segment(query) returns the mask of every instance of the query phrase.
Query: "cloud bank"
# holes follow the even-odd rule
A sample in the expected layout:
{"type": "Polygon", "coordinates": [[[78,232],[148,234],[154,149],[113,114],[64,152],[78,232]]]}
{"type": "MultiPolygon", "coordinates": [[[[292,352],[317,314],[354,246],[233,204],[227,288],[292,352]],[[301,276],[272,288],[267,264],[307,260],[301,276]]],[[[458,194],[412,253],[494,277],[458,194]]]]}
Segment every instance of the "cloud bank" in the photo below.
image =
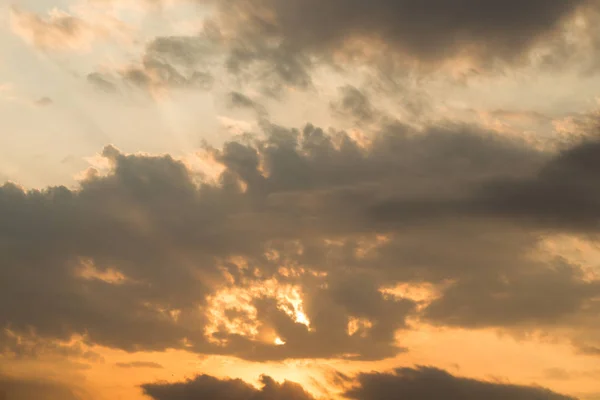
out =
{"type": "Polygon", "coordinates": [[[228,354],[251,360],[277,360],[289,358],[322,358],[381,359],[406,350],[394,335],[410,327],[409,319],[440,325],[479,328],[533,329],[549,332],[566,326],[580,334],[594,330],[600,282],[580,266],[561,259],[532,258],[546,234],[596,235],[600,198],[595,185],[600,147],[595,141],[582,142],[556,154],[469,125],[432,126],[421,132],[396,123],[375,135],[369,143],[360,143],[344,132],[327,132],[310,125],[298,130],[269,125],[264,140],[228,142],[222,149],[208,150],[212,159],[224,168],[216,184],[202,178],[169,156],[127,155],[108,145],[102,154],[112,165],[107,174],[90,171],[77,189],[58,187],[26,191],[9,182],[0,189],[0,235],[8,268],[1,268],[0,321],[13,333],[32,331],[42,338],[66,339],[81,334],[93,343],[132,351],[180,348],[208,354],[228,354]],[[402,285],[428,287],[420,298],[409,295],[402,285]]]}
{"type": "MultiPolygon", "coordinates": [[[[341,375],[338,377],[354,387],[343,393],[342,398],[361,400],[416,399],[430,400],[443,398],[451,400],[477,400],[481,399],[504,400],[512,399],[525,400],[573,400],[574,398],[558,394],[544,388],[514,385],[470,379],[454,376],[444,370],[428,367],[419,367],[415,368],[399,368],[392,372],[380,373],[363,373],[354,378],[341,375]]],[[[261,376],[261,388],[257,389],[240,380],[220,379],[204,375],[179,383],[169,383],[147,384],[142,386],[145,394],[155,400],[223,399],[232,400],[277,400],[281,399],[314,400],[313,396],[307,393],[300,385],[287,381],[280,384],[267,376],[261,376]]]]}

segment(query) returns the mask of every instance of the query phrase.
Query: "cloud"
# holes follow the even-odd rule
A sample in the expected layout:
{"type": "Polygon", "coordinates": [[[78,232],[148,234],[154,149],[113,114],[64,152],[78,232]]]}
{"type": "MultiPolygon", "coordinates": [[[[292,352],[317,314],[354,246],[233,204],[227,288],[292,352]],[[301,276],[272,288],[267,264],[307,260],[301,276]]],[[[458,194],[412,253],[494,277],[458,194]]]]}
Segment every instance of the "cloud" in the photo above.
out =
{"type": "MultiPolygon", "coordinates": [[[[593,142],[578,143],[559,153],[531,147],[528,143],[471,126],[451,124],[432,125],[420,131],[398,123],[387,126],[364,143],[343,132],[326,132],[309,124],[299,131],[263,122],[264,136],[229,141],[221,149],[207,148],[208,154],[223,170],[215,182],[203,179],[171,156],[128,155],[109,145],[101,153],[111,168],[103,174],[90,170],[77,188],[54,187],[27,191],[9,182],[0,188],[0,236],[7,268],[0,268],[0,324],[19,334],[33,329],[39,340],[67,340],[77,334],[88,342],[130,351],[180,349],[206,354],[225,354],[256,361],[308,358],[383,359],[407,350],[401,340],[403,330],[412,329],[414,321],[470,328],[535,329],[551,334],[567,327],[574,337],[594,332],[600,283],[578,264],[541,253],[540,246],[547,234],[596,235],[596,180],[598,144],[593,142]],[[429,288],[423,296],[413,298],[405,288],[425,284],[429,288]]],[[[585,345],[600,346],[594,339],[585,345]]]]}
{"type": "MultiPolygon", "coordinates": [[[[444,398],[454,400],[478,400],[483,398],[497,400],[517,399],[522,400],[573,400],[574,398],[562,395],[540,387],[514,385],[510,384],[484,381],[454,376],[443,370],[430,367],[418,367],[414,368],[399,368],[392,372],[382,373],[361,373],[354,377],[338,374],[336,386],[349,386],[353,387],[342,394],[342,398],[362,400],[381,400],[394,398],[419,399],[429,400],[444,398]]],[[[162,383],[141,385],[145,394],[155,400],[221,399],[236,400],[248,399],[259,400],[265,399],[274,400],[282,399],[309,400],[315,399],[299,385],[288,381],[278,383],[268,376],[261,376],[261,388],[257,389],[238,379],[220,379],[206,375],[200,375],[193,379],[177,383],[162,383]]]]}
{"type": "Polygon", "coordinates": [[[105,15],[89,21],[78,16],[56,9],[52,9],[46,18],[13,6],[10,10],[10,22],[12,31],[37,49],[45,51],[68,51],[89,49],[93,42],[99,38],[118,37],[126,37],[130,29],[122,22],[105,15]]]}
{"type": "Polygon", "coordinates": [[[116,92],[117,88],[116,84],[112,82],[109,78],[98,72],[94,72],[87,75],[87,81],[96,88],[109,93],[116,92]]]}
{"type": "Polygon", "coordinates": [[[583,143],[563,151],[541,169],[537,175],[528,179],[510,180],[500,180],[487,184],[482,190],[480,201],[486,211],[500,215],[509,215],[527,220],[556,229],[597,232],[597,220],[599,216],[595,210],[600,201],[600,196],[593,187],[600,172],[600,163],[598,159],[600,152],[600,141],[587,139],[583,143]]]}
{"type": "Polygon", "coordinates": [[[256,101],[247,96],[242,93],[235,91],[233,91],[228,94],[228,103],[231,108],[248,109],[253,111],[261,118],[266,118],[268,114],[264,106],[256,101]]]}
{"type": "Polygon", "coordinates": [[[163,367],[162,365],[154,362],[135,361],[133,362],[120,362],[115,364],[117,367],[122,368],[143,368],[162,369],[163,367]]]}
{"type": "Polygon", "coordinates": [[[553,32],[580,7],[594,2],[582,0],[554,1],[530,0],[525,2],[496,0],[483,2],[473,0],[451,3],[441,0],[414,1],[410,0],[393,1],[381,0],[370,2],[337,0],[324,3],[300,0],[294,1],[270,0],[266,1],[234,0],[223,7],[222,24],[230,30],[236,31],[239,38],[250,38],[245,42],[254,44],[278,39],[284,48],[315,55],[332,54],[343,49],[353,40],[369,40],[383,45],[385,49],[414,58],[422,62],[433,62],[464,55],[486,60],[516,61],[540,40],[551,37],[553,32]]]}
{"type": "Polygon", "coordinates": [[[156,60],[150,60],[146,59],[141,67],[131,67],[122,72],[122,77],[124,81],[140,88],[151,88],[157,86],[184,88],[191,88],[195,87],[207,89],[211,86],[213,79],[210,74],[198,71],[194,71],[187,75],[182,74],[172,65],[156,60]]]}
{"type": "MultiPolygon", "coordinates": [[[[212,13],[204,19],[201,32],[193,35],[159,36],[148,42],[139,61],[115,74],[135,86],[147,87],[150,83],[179,88],[189,87],[204,89],[210,86],[213,76],[228,77],[233,85],[249,86],[265,95],[280,98],[291,90],[315,90],[314,71],[357,71],[350,66],[364,66],[400,80],[419,82],[415,77],[428,77],[427,72],[443,70],[445,79],[462,82],[466,77],[502,71],[511,66],[533,66],[538,71],[546,70],[550,64],[594,71],[597,67],[595,43],[596,32],[579,26],[594,27],[600,14],[596,0],[529,0],[525,2],[496,0],[483,2],[473,0],[451,3],[441,0],[427,0],[423,2],[380,0],[373,2],[337,0],[322,4],[318,1],[292,0],[234,0],[226,2],[212,2],[212,13]],[[582,37],[574,44],[571,37],[582,37]]],[[[404,105],[409,113],[419,114],[422,100],[408,97],[404,105]]]]}
{"type": "Polygon", "coordinates": [[[204,22],[204,28],[199,34],[192,36],[158,36],[147,44],[139,62],[131,65],[121,71],[116,71],[120,77],[135,85],[145,86],[152,82],[175,88],[194,88],[207,89],[213,81],[213,75],[220,75],[220,80],[224,77],[233,78],[232,85],[250,85],[263,94],[273,97],[280,97],[288,88],[308,89],[312,87],[310,72],[312,65],[309,58],[298,54],[287,48],[256,43],[249,44],[234,38],[225,38],[214,21],[208,20],[204,22]]]}
{"type": "Polygon", "coordinates": [[[10,11],[10,19],[13,32],[17,34],[37,48],[44,50],[64,50],[75,49],[88,46],[94,38],[92,30],[88,24],[81,19],[59,11],[55,11],[46,20],[33,13],[28,12],[12,7],[10,11]]]}
{"type": "Polygon", "coordinates": [[[32,333],[22,333],[18,334],[8,329],[4,329],[0,334],[0,353],[5,356],[12,359],[28,359],[61,358],[92,362],[104,362],[103,357],[99,354],[91,350],[88,345],[80,339],[65,341],[59,341],[41,338],[32,333]]]}
{"type": "Polygon", "coordinates": [[[61,384],[39,380],[35,380],[19,379],[7,376],[0,375],[0,399],[13,400],[30,400],[34,399],[45,400],[80,400],[83,398],[76,391],[61,384]]]}
{"type": "Polygon", "coordinates": [[[330,105],[333,111],[341,116],[347,116],[351,117],[360,123],[367,123],[371,121],[376,117],[377,113],[373,106],[369,97],[360,90],[353,86],[348,85],[340,88],[341,99],[336,102],[332,102],[330,105]]]}
{"type": "Polygon", "coordinates": [[[35,101],[35,104],[39,106],[48,106],[53,104],[54,102],[51,98],[47,97],[41,97],[35,101]]]}
{"type": "Polygon", "coordinates": [[[401,398],[430,400],[444,398],[450,400],[477,400],[481,399],[500,400],[516,399],[523,400],[567,400],[575,398],[558,394],[539,387],[532,387],[482,381],[454,376],[443,370],[429,367],[420,367],[416,368],[400,368],[391,373],[364,373],[357,375],[358,387],[351,389],[345,393],[346,398],[365,400],[380,400],[394,398],[401,398]]]}
{"type": "Polygon", "coordinates": [[[578,350],[583,354],[593,356],[600,356],[600,347],[586,346],[581,346],[578,350]]]}
{"type": "Polygon", "coordinates": [[[261,376],[261,388],[257,389],[241,380],[237,379],[220,379],[206,375],[201,375],[181,383],[147,384],[141,386],[145,394],[155,400],[189,400],[205,398],[210,399],[244,400],[248,399],[257,400],[314,400],[313,396],[308,393],[298,384],[287,381],[280,383],[265,375],[261,376]]]}
{"type": "Polygon", "coordinates": [[[204,59],[209,58],[210,47],[206,44],[202,45],[201,41],[190,37],[164,37],[153,40],[147,46],[141,62],[110,72],[94,72],[87,75],[88,82],[106,92],[116,92],[119,83],[123,83],[128,86],[153,92],[165,89],[193,89],[208,90],[213,86],[214,78],[208,68],[208,64],[202,63],[204,59]]]}

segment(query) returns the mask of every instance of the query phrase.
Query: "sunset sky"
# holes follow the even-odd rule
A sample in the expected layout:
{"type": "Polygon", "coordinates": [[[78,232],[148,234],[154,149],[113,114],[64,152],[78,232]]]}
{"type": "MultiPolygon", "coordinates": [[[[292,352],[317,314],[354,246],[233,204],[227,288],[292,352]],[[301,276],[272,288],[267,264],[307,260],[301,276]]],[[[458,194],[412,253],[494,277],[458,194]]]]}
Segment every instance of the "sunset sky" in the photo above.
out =
{"type": "Polygon", "coordinates": [[[0,400],[600,400],[600,0],[0,0],[0,400]]]}

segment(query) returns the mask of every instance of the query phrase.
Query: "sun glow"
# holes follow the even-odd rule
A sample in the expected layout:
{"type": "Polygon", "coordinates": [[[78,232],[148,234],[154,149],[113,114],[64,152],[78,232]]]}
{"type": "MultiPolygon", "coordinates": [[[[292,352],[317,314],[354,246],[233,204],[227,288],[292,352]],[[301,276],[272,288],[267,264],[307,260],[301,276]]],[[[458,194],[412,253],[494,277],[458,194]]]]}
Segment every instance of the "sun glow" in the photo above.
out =
{"type": "Polygon", "coordinates": [[[274,344],[278,346],[285,345],[286,342],[284,341],[279,337],[277,337],[276,339],[275,337],[274,344]]]}
{"type": "MultiPolygon", "coordinates": [[[[274,279],[260,282],[252,282],[246,287],[228,287],[219,291],[208,299],[208,316],[210,321],[205,330],[205,334],[209,341],[222,345],[226,344],[226,339],[216,338],[217,333],[237,334],[255,340],[260,340],[262,325],[258,320],[258,311],[254,301],[261,299],[270,299],[275,300],[278,309],[286,314],[295,322],[303,325],[310,330],[310,321],[304,310],[301,288],[297,286],[281,283],[274,279]]],[[[275,344],[281,345],[277,342],[277,338],[275,344]]]]}

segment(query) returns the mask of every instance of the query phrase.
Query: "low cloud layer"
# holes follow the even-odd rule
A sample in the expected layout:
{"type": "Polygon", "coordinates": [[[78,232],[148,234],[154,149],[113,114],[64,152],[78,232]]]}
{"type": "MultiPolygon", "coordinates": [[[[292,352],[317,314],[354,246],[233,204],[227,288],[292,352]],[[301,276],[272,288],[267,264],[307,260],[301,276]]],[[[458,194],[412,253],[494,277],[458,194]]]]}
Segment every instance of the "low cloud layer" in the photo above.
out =
{"type": "MultiPolygon", "coordinates": [[[[477,380],[454,376],[443,370],[427,367],[401,368],[389,373],[362,373],[354,378],[339,374],[338,380],[354,387],[341,395],[345,399],[366,400],[412,399],[435,400],[442,398],[450,400],[478,400],[482,399],[499,400],[574,400],[574,398],[562,395],[543,388],[523,386],[477,380]]],[[[309,394],[299,385],[286,381],[280,384],[267,376],[261,376],[262,387],[257,389],[240,380],[220,379],[204,375],[180,383],[148,384],[142,386],[145,394],[155,400],[223,399],[232,400],[288,400],[314,400],[313,396],[309,394]]]]}
{"type": "Polygon", "coordinates": [[[215,399],[240,400],[314,400],[313,396],[309,394],[298,384],[287,381],[279,383],[267,376],[261,376],[261,388],[257,389],[241,380],[237,379],[219,379],[205,374],[181,383],[147,384],[141,386],[145,394],[155,400],[170,400],[215,399]]]}
{"type": "Polygon", "coordinates": [[[79,394],[65,385],[39,380],[18,379],[0,374],[0,399],[5,400],[30,400],[34,399],[45,400],[81,400],[82,398],[79,394]]]}
{"type": "Polygon", "coordinates": [[[574,400],[574,398],[558,394],[543,388],[514,385],[503,383],[481,381],[454,376],[447,372],[439,369],[426,367],[420,367],[415,369],[409,368],[400,368],[391,373],[363,373],[358,376],[358,386],[346,393],[346,398],[358,400],[385,400],[393,398],[406,399],[416,399],[431,400],[443,398],[449,400],[477,400],[481,399],[500,400],[516,399],[523,400],[574,400]]]}

